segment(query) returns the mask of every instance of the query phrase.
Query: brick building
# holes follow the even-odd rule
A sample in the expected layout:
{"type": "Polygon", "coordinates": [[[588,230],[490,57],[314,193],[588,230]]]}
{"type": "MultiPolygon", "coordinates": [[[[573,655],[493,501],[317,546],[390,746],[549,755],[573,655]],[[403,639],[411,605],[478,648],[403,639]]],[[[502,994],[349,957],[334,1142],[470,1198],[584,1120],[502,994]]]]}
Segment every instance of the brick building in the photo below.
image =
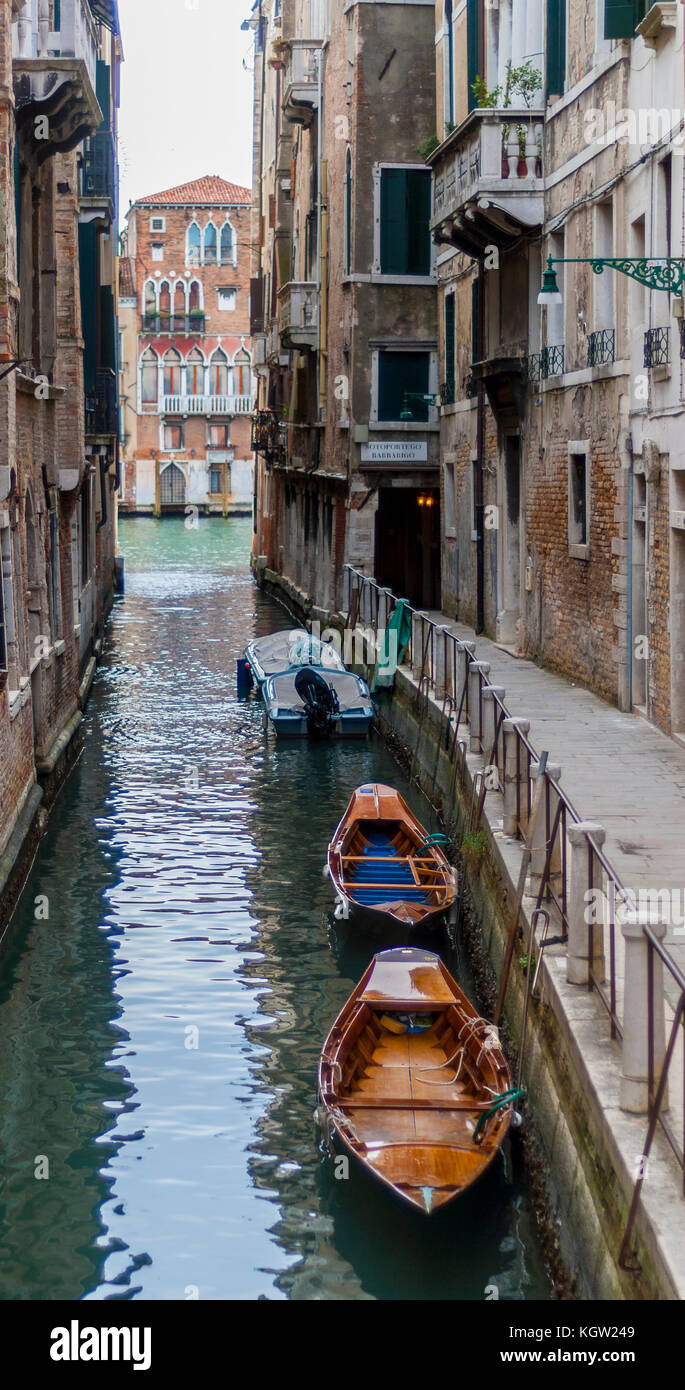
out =
{"type": "Polygon", "coordinates": [[[638,709],[673,735],[685,732],[685,704],[681,677],[685,637],[683,593],[685,474],[682,296],[641,283],[639,261],[683,256],[683,11],[681,5],[618,5],[602,0],[586,9],[555,0],[504,0],[497,8],[474,0],[463,6],[440,0],[436,4],[437,146],[430,158],[434,171],[433,234],[438,244],[443,514],[442,547],[443,603],[448,612],[626,709],[638,709]],[[560,299],[542,308],[536,303],[546,256],[555,256],[560,299]],[[591,260],[627,258],[633,266],[593,273],[591,260]]]}
{"type": "Polygon", "coordinates": [[[439,604],[439,452],[436,270],[429,229],[431,176],[422,151],[434,128],[434,30],[432,8],[426,4],[348,3],[336,0],[260,0],[247,24],[255,33],[255,146],[252,296],[254,345],[264,432],[272,431],[278,446],[259,457],[257,563],[280,574],[321,606],[342,602],[342,563],[352,561],[420,604],[439,604]]]}
{"type": "Polygon", "coordinates": [[[122,419],[125,479],[121,509],[159,514],[193,505],[208,513],[252,511],[253,471],[250,416],[254,405],[249,306],[251,192],[219,177],[209,176],[138,200],[128,211],[120,275],[122,346],[122,419]]]}
{"type": "MultiPolygon", "coordinates": [[[[0,219],[0,866],[0,889],[5,887],[38,834],[37,806],[49,800],[74,752],[80,710],[86,698],[113,589],[115,492],[117,481],[116,330],[116,122],[121,51],[116,0],[40,0],[40,4],[0,0],[0,180],[3,215],[0,219]]],[[[12,892],[4,894],[5,911],[11,904],[12,892]]]]}

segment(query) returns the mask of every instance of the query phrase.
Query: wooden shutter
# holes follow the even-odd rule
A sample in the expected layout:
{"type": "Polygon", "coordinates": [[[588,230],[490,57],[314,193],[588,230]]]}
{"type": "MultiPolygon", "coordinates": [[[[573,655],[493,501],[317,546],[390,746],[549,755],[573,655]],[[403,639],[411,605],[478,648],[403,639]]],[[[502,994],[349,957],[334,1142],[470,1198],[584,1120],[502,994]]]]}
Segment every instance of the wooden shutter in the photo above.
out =
{"type": "Polygon", "coordinates": [[[110,91],[110,66],[102,60],[98,59],[96,63],[96,95],[98,103],[103,114],[103,120],[99,129],[109,129],[110,125],[111,98],[110,91]]]}
{"type": "Polygon", "coordinates": [[[381,174],[381,240],[380,257],[382,274],[407,274],[408,254],[408,236],[406,170],[402,169],[382,169],[381,174]]]}
{"type": "Polygon", "coordinates": [[[565,85],[566,53],[566,0],[547,0],[547,38],[546,61],[546,96],[563,94],[565,85]]]}
{"type": "Polygon", "coordinates": [[[430,222],[431,206],[431,173],[427,170],[408,170],[406,178],[407,257],[407,275],[430,275],[431,257],[430,222]]]}
{"type": "Polygon", "coordinates": [[[476,78],[479,74],[479,0],[467,0],[467,75],[468,97],[468,111],[475,109],[476,101],[472,88],[476,78]]]}
{"type": "Polygon", "coordinates": [[[445,382],[453,395],[455,384],[455,293],[449,293],[445,298],[445,382]]]}
{"type": "Polygon", "coordinates": [[[98,297],[97,288],[97,233],[94,223],[81,223],[78,228],[79,248],[79,268],[82,327],[84,342],[84,384],[86,392],[94,392],[96,383],[98,297]]]}
{"type": "Polygon", "coordinates": [[[636,0],[605,0],[604,15],[604,37],[608,39],[627,38],[632,37],[635,31],[636,17],[636,0]]]}
{"type": "Polygon", "coordinates": [[[474,275],[471,286],[472,296],[472,363],[479,362],[481,358],[480,327],[479,300],[479,279],[474,275]]]}

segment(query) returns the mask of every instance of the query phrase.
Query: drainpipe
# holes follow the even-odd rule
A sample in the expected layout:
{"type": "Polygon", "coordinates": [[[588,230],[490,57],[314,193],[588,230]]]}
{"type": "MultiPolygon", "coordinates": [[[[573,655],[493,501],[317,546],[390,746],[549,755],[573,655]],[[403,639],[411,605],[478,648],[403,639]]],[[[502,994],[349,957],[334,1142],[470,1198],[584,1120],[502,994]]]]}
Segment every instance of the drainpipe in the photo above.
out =
{"type": "Polygon", "coordinates": [[[319,332],[319,412],[320,418],[324,418],[327,404],[327,358],[328,272],[329,249],[328,245],[329,229],[328,204],[328,161],[322,161],[320,167],[320,249],[319,272],[320,283],[319,332]]]}
{"type": "MultiPolygon", "coordinates": [[[[485,395],[483,382],[479,379],[477,401],[477,453],[474,496],[474,517],[476,532],[476,636],[484,631],[484,498],[483,469],[485,445],[485,395]]],[[[482,360],[483,353],[485,318],[484,292],[485,284],[484,264],[480,262],[478,269],[478,311],[477,334],[478,360],[482,360]]]]}
{"type": "Polygon", "coordinates": [[[627,533],[627,611],[626,644],[627,669],[626,674],[626,709],[632,712],[633,702],[633,554],[633,501],[634,485],[632,436],[629,430],[623,430],[619,436],[618,450],[620,466],[628,470],[627,533]]]}

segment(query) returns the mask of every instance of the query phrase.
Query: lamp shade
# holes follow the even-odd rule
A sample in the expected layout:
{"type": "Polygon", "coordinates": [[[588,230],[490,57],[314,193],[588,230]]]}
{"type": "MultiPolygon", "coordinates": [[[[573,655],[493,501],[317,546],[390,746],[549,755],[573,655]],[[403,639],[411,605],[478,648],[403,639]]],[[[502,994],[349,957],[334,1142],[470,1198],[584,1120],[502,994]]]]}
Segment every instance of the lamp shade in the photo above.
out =
{"type": "Polygon", "coordinates": [[[562,296],[558,286],[556,274],[552,264],[552,258],[549,256],[543,276],[542,286],[538,296],[537,303],[541,306],[559,304],[562,302],[562,296]]]}

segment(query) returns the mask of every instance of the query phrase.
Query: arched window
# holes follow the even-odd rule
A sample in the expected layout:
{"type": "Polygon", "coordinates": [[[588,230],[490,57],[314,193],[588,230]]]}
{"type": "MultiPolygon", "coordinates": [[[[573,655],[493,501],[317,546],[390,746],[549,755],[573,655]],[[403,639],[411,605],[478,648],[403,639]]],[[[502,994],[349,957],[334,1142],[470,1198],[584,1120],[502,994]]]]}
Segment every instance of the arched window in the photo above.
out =
{"type": "Polygon", "coordinates": [[[170,349],[165,355],[163,360],[164,374],[164,395],[181,395],[181,358],[179,353],[175,349],[170,349]]]}
{"type": "Polygon", "coordinates": [[[210,359],[209,380],[209,390],[211,395],[216,396],[229,394],[228,371],[228,360],[226,355],[221,349],[217,349],[210,359]]]}
{"type": "Polygon", "coordinates": [[[171,327],[170,323],[171,313],[171,295],[169,282],[165,280],[160,283],[159,292],[159,308],[160,328],[168,331],[171,327]]]}
{"type": "Polygon", "coordinates": [[[178,332],[183,330],[186,311],[186,283],[179,279],[174,288],[173,313],[175,321],[174,327],[178,332]]]}
{"type": "Polygon", "coordinates": [[[144,314],[146,318],[152,318],[156,317],[157,311],[157,289],[154,280],[149,280],[145,283],[144,290],[144,314]]]}
{"type": "Polygon", "coordinates": [[[210,221],[205,228],[204,239],[204,264],[216,264],[217,260],[217,235],[216,228],[210,221]]]}
{"type": "Polygon", "coordinates": [[[344,259],[345,275],[351,275],[352,247],[352,160],[351,151],[348,147],[346,161],[344,199],[344,215],[345,219],[344,232],[344,259]]]}
{"type": "Polygon", "coordinates": [[[153,349],[149,348],[142,355],[140,364],[141,384],[141,402],[146,403],[157,403],[158,397],[158,358],[153,349]]]}
{"type": "Polygon", "coordinates": [[[187,231],[186,250],[186,260],[188,265],[200,265],[201,257],[202,240],[200,228],[196,221],[190,223],[187,231]]]}
{"type": "Polygon", "coordinates": [[[230,222],[226,221],[221,229],[220,240],[220,263],[225,264],[234,263],[234,254],[235,238],[233,229],[230,222]]]}
{"type": "Polygon", "coordinates": [[[189,302],[189,314],[195,314],[201,312],[202,308],[201,289],[200,283],[196,280],[193,280],[190,285],[189,302]]]}
{"type": "Polygon", "coordinates": [[[250,355],[245,349],[241,349],[235,354],[233,366],[234,388],[236,395],[247,396],[251,395],[251,360],[250,355]]]}
{"type": "Polygon", "coordinates": [[[200,350],[194,347],[188,355],[186,361],[186,391],[188,395],[204,395],[204,360],[200,350]]]}

